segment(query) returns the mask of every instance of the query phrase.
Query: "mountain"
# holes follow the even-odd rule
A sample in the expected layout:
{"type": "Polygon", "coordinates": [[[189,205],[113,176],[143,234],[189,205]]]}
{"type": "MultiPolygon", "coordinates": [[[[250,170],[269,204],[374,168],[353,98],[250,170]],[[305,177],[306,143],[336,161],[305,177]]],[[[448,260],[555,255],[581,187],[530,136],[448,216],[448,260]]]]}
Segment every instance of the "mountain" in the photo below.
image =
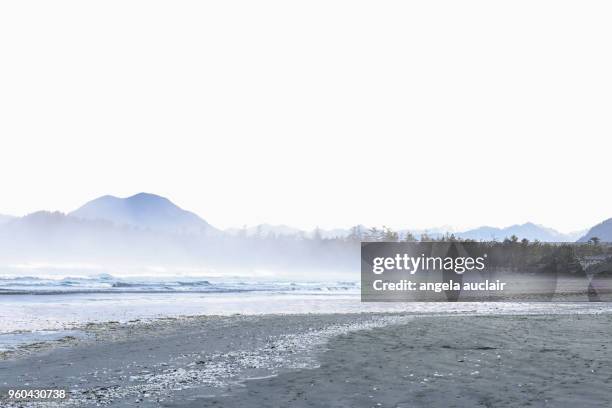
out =
{"type": "MultiPolygon", "coordinates": [[[[445,236],[452,234],[459,238],[483,241],[492,240],[502,240],[515,235],[520,239],[526,238],[531,241],[536,240],[543,242],[573,242],[585,233],[585,231],[574,232],[565,234],[543,226],[532,223],[527,223],[520,225],[515,225],[503,228],[485,226],[462,232],[447,226],[425,229],[401,229],[397,231],[402,240],[410,233],[419,240],[423,234],[433,239],[439,239],[445,236]]],[[[325,230],[321,229],[310,231],[305,231],[285,225],[260,224],[252,227],[241,229],[229,229],[224,231],[233,236],[244,235],[248,237],[263,237],[300,236],[311,238],[317,233],[322,239],[347,238],[351,234],[352,228],[342,228],[325,230]]],[[[363,225],[356,225],[362,235],[367,235],[371,229],[363,225]]]]}
{"type": "Polygon", "coordinates": [[[173,234],[148,228],[136,228],[131,225],[120,225],[112,221],[101,219],[89,219],[72,216],[57,212],[39,211],[10,221],[0,225],[0,260],[10,263],[25,263],[32,262],[46,264],[51,261],[63,264],[100,264],[104,263],[125,265],[136,264],[143,266],[164,262],[175,263],[190,262],[204,255],[207,241],[215,239],[203,234],[173,234]]]}
{"type": "MultiPolygon", "coordinates": [[[[159,270],[178,268],[187,271],[197,271],[234,273],[240,271],[250,274],[266,274],[276,270],[285,273],[341,273],[359,270],[359,246],[355,240],[303,239],[317,237],[327,238],[344,237],[356,231],[365,236],[371,229],[361,225],[346,229],[303,231],[288,226],[264,224],[243,230],[218,231],[197,215],[182,209],[167,199],[153,194],[140,193],[126,198],[104,196],[91,201],[69,214],[42,211],[22,217],[2,217],[0,224],[0,270],[3,265],[33,265],[37,268],[41,265],[50,273],[63,268],[101,268],[106,271],[120,270],[125,267],[140,271],[159,270]],[[243,231],[248,235],[265,237],[272,235],[279,239],[245,239],[243,231]],[[284,238],[291,235],[299,239],[284,238]]],[[[455,237],[482,240],[502,240],[513,235],[531,240],[550,241],[575,241],[578,237],[531,223],[502,228],[482,227],[463,232],[454,232],[455,237]]],[[[612,218],[595,227],[581,240],[585,241],[593,235],[604,241],[612,241],[612,218]]],[[[434,238],[453,231],[448,226],[425,231],[410,230],[418,238],[423,231],[434,238]]],[[[406,230],[400,230],[400,237],[406,236],[406,230]]]]}
{"type": "MultiPolygon", "coordinates": [[[[515,225],[504,228],[500,228],[485,226],[462,232],[457,231],[450,226],[445,226],[426,229],[401,229],[397,230],[401,239],[404,239],[408,233],[412,234],[415,238],[420,239],[422,235],[426,235],[433,239],[439,239],[447,235],[454,234],[457,238],[480,240],[484,241],[493,239],[500,240],[516,235],[519,239],[526,238],[532,241],[537,239],[542,242],[573,242],[585,232],[583,231],[565,234],[549,228],[532,223],[527,223],[520,225],[515,225]]],[[[327,238],[339,237],[340,238],[349,236],[351,229],[335,229],[337,230],[320,231],[322,237],[327,238]]],[[[371,229],[360,224],[359,228],[362,234],[367,234],[371,229]]],[[[308,233],[307,236],[312,236],[312,233],[308,233]]]]}
{"type": "Polygon", "coordinates": [[[510,237],[514,235],[521,239],[525,238],[531,241],[536,240],[543,242],[573,242],[583,233],[581,232],[567,234],[561,233],[553,229],[529,222],[528,223],[501,228],[486,226],[481,227],[463,232],[456,233],[454,235],[464,239],[485,240],[502,240],[510,237]]]}
{"type": "Polygon", "coordinates": [[[352,242],[299,239],[248,239],[227,234],[197,234],[171,233],[150,228],[136,228],[131,224],[122,224],[101,218],[91,219],[82,218],[57,212],[40,211],[10,221],[0,225],[0,272],[9,269],[33,276],[40,274],[66,274],[71,277],[103,272],[112,274],[129,272],[157,274],[173,271],[190,274],[210,274],[216,277],[220,274],[252,276],[270,276],[277,273],[281,276],[294,276],[339,279],[341,275],[359,270],[359,247],[352,242]]]}
{"type": "Polygon", "coordinates": [[[596,225],[590,229],[587,233],[578,240],[578,242],[586,242],[591,238],[595,237],[599,238],[601,242],[612,242],[612,218],[606,220],[601,223],[596,225]]]}
{"type": "Polygon", "coordinates": [[[68,214],[73,217],[88,220],[106,220],[120,226],[125,225],[172,233],[209,233],[218,231],[200,217],[193,213],[182,209],[167,199],[157,195],[145,193],[140,193],[126,198],[120,198],[110,195],[102,196],[87,203],[78,209],[68,214]]]}

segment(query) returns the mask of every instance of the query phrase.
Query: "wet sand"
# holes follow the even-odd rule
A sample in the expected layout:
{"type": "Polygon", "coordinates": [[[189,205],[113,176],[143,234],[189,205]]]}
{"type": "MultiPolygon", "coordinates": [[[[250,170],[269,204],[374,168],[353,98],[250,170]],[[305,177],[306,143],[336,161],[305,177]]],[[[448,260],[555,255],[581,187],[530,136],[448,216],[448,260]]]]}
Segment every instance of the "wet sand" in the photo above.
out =
{"type": "Polygon", "coordinates": [[[243,389],[234,389],[232,395],[170,405],[176,407],[217,406],[230,407],[275,406],[310,407],[601,407],[612,407],[612,356],[609,339],[612,334],[612,317],[608,315],[583,315],[578,316],[502,316],[442,317],[418,318],[408,325],[394,326],[376,330],[351,333],[331,340],[326,351],[320,357],[321,365],[318,369],[296,372],[270,379],[247,382],[243,389]]]}
{"type": "Polygon", "coordinates": [[[70,389],[72,399],[53,403],[18,403],[0,402],[0,406],[38,406],[187,407],[486,407],[612,407],[612,357],[609,340],[612,334],[612,314],[516,315],[469,316],[388,314],[282,315],[209,317],[159,320],[151,323],[89,325],[85,339],[71,339],[5,356],[0,363],[0,386],[9,386],[70,389]]]}

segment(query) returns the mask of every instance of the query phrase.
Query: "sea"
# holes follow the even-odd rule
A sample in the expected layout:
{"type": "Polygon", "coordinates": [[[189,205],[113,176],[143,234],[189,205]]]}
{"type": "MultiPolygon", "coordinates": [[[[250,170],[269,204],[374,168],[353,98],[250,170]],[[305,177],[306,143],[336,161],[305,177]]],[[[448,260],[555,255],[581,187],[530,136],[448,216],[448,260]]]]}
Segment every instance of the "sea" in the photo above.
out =
{"type": "Polygon", "coordinates": [[[327,280],[315,281],[288,279],[205,276],[119,276],[103,273],[89,276],[32,276],[0,275],[0,352],[14,349],[26,344],[60,339],[67,336],[77,337],[85,335],[81,328],[88,323],[109,322],[131,323],[156,319],[198,315],[275,314],[399,312],[421,314],[441,314],[604,313],[612,312],[612,303],[400,303],[396,302],[370,303],[361,302],[359,280],[327,280]]]}

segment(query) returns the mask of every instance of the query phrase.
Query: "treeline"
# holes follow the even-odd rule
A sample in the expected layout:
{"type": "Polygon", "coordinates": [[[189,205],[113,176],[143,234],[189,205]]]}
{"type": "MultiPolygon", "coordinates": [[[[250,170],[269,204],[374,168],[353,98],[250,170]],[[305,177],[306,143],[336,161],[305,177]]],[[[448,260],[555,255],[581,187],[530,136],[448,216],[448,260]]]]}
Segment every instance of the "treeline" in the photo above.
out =
{"type": "Polygon", "coordinates": [[[346,239],[355,242],[406,242],[423,243],[427,247],[427,243],[457,243],[463,246],[471,256],[487,256],[489,266],[493,267],[508,268],[518,271],[527,272],[545,272],[563,274],[582,274],[601,269],[602,265],[612,265],[612,243],[602,243],[596,236],[585,243],[552,243],[535,240],[522,239],[513,235],[501,241],[479,241],[461,238],[449,233],[435,237],[422,233],[418,238],[409,232],[401,234],[385,226],[380,228],[371,228],[365,231],[354,228],[346,239]]]}

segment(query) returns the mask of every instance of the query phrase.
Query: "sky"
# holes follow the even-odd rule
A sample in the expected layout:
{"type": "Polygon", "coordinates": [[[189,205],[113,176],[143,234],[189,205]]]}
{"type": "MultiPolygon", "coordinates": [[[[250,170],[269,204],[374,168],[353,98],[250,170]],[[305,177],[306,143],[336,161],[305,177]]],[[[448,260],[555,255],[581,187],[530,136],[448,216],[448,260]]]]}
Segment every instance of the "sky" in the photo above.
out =
{"type": "Polygon", "coordinates": [[[268,223],[308,228],[346,227],[357,224],[420,228],[450,225],[460,229],[482,225],[504,226],[531,221],[566,232],[587,228],[612,216],[609,176],[612,99],[612,3],[604,1],[317,1],[62,1],[23,1],[0,2],[0,214],[22,215],[42,209],[69,211],[102,194],[127,196],[143,191],[163,195],[221,228],[268,223]]]}

